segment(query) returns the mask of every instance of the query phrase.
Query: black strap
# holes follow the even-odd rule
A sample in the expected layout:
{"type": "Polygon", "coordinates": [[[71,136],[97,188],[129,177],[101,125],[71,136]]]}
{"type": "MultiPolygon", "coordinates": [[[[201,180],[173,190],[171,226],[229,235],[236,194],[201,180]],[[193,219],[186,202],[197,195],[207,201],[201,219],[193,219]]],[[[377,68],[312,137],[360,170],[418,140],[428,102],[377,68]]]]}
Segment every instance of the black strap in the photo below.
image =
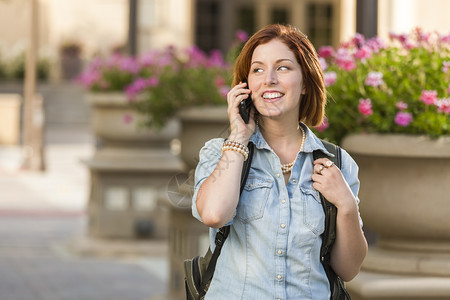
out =
{"type": "MultiPolygon", "coordinates": [[[[207,284],[209,283],[213,276],[216,264],[224,243],[227,238],[230,231],[230,226],[228,225],[220,228],[216,235],[215,240],[215,248],[213,253],[209,264],[205,273],[203,277],[200,292],[204,294],[202,296],[206,293],[207,284]]],[[[247,180],[253,155],[254,150],[254,146],[252,142],[249,142],[248,146],[249,152],[248,159],[244,161],[241,175],[240,190],[240,195],[242,192],[244,187],[247,180]]]]}
{"type": "MultiPolygon", "coordinates": [[[[331,294],[333,294],[333,280],[332,276],[336,276],[330,266],[330,261],[331,249],[335,241],[336,237],[336,224],[337,210],[336,206],[331,203],[321,194],[320,195],[321,201],[325,215],[325,226],[324,231],[322,235],[322,242],[320,254],[320,259],[323,266],[325,270],[330,283],[331,294]]],[[[338,146],[328,142],[322,140],[323,145],[324,145],[328,152],[333,153],[335,157],[329,156],[320,150],[314,150],[313,155],[314,160],[325,157],[332,161],[335,165],[341,169],[341,148],[338,146]]]]}

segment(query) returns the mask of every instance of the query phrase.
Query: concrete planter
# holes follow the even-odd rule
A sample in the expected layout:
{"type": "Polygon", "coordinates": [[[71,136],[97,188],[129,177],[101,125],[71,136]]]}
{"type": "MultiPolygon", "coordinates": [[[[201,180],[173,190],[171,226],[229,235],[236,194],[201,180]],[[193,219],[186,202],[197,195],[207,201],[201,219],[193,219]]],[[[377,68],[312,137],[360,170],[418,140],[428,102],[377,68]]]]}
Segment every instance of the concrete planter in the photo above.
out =
{"type": "Polygon", "coordinates": [[[183,109],[178,112],[178,116],[181,126],[180,136],[181,146],[181,151],[180,156],[187,168],[185,172],[178,174],[169,186],[170,213],[169,234],[170,274],[168,293],[162,299],[183,299],[185,294],[184,279],[184,260],[199,255],[204,255],[208,249],[209,241],[208,227],[201,223],[192,216],[191,207],[194,181],[193,172],[198,162],[199,152],[207,140],[217,137],[227,137],[229,125],[226,106],[222,107],[194,107],[183,109]]]}
{"type": "Polygon", "coordinates": [[[351,135],[343,140],[342,145],[354,157],[360,168],[361,189],[360,194],[360,209],[365,225],[379,235],[375,246],[370,247],[368,255],[363,264],[363,271],[348,287],[354,294],[354,299],[424,299],[450,299],[450,293],[450,251],[450,185],[450,136],[432,140],[425,136],[385,135],[370,134],[368,135],[351,135]],[[427,284],[421,284],[417,290],[417,278],[423,278],[427,284]],[[435,296],[429,296],[432,289],[435,296]],[[415,292],[409,295],[412,288],[415,292]],[[397,284],[391,284],[397,280],[397,284]]]}
{"type": "Polygon", "coordinates": [[[128,145],[133,144],[147,146],[159,146],[168,145],[170,141],[178,136],[179,132],[179,124],[175,119],[171,121],[161,130],[157,130],[141,127],[140,124],[144,117],[133,110],[126,97],[123,93],[87,93],[86,100],[91,106],[91,125],[93,132],[97,139],[101,144],[108,144],[119,145],[125,143],[128,145]]]}
{"type": "Polygon", "coordinates": [[[213,138],[220,137],[226,138],[229,134],[229,122],[226,106],[212,106],[210,107],[195,107],[183,109],[179,111],[178,115],[181,125],[181,131],[180,135],[181,145],[181,157],[182,159],[190,169],[195,168],[198,161],[198,155],[201,148],[207,141],[213,138]]]}
{"type": "Polygon", "coordinates": [[[93,93],[87,95],[87,100],[91,106],[91,124],[94,135],[98,143],[93,157],[85,161],[90,171],[91,178],[88,210],[89,220],[89,233],[92,237],[105,238],[166,238],[168,234],[168,212],[166,208],[167,186],[171,179],[177,174],[184,171],[185,167],[180,158],[170,151],[170,142],[179,135],[179,124],[175,119],[160,131],[147,128],[138,128],[142,117],[135,112],[128,102],[124,94],[120,93],[93,93]]]}

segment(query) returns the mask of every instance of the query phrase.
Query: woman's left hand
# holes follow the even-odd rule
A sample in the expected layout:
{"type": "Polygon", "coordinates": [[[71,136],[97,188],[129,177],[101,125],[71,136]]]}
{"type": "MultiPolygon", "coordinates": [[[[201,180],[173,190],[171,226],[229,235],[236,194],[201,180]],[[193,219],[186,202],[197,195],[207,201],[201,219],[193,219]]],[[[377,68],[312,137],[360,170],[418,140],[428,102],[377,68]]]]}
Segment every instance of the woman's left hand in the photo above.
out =
{"type": "Polygon", "coordinates": [[[312,175],[313,187],[318,191],[330,202],[339,208],[347,207],[353,209],[356,204],[356,200],[352,192],[340,170],[333,162],[326,158],[321,158],[314,161],[314,174],[312,175]]]}

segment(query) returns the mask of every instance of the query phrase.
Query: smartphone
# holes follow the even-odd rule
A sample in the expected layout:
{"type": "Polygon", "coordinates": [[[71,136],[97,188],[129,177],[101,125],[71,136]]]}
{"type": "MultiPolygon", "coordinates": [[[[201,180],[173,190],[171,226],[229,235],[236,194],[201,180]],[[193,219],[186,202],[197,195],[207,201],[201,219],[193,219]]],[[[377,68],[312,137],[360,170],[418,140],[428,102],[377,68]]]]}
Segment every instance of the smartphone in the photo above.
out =
{"type": "MultiPolygon", "coordinates": [[[[239,107],[239,112],[242,118],[246,124],[248,124],[250,119],[251,108],[253,107],[253,102],[251,98],[251,94],[248,94],[248,98],[245,99],[240,102],[239,107]]],[[[243,82],[247,82],[245,79],[243,82]]],[[[247,84],[247,89],[248,87],[248,82],[247,84]]]]}

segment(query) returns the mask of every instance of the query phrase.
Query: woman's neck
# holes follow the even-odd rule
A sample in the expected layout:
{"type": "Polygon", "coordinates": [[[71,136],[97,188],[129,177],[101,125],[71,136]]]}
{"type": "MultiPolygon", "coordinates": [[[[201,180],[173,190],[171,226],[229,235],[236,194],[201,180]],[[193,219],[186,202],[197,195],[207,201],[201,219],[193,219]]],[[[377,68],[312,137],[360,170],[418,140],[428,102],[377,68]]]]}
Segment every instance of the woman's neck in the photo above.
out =
{"type": "Polygon", "coordinates": [[[302,131],[298,127],[298,123],[292,120],[283,121],[266,118],[261,118],[259,122],[259,128],[265,140],[278,157],[281,164],[285,164],[293,162],[296,158],[301,146],[302,140],[302,131]]]}

